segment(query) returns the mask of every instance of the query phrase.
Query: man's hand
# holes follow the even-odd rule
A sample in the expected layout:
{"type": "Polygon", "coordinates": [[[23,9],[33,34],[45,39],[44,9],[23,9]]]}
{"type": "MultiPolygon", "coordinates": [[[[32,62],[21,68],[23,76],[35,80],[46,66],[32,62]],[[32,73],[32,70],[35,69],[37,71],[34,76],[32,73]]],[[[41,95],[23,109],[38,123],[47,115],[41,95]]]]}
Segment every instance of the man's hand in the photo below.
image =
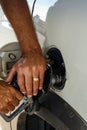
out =
{"type": "Polygon", "coordinates": [[[8,77],[7,82],[11,82],[14,75],[17,73],[17,78],[18,84],[20,88],[23,93],[27,93],[27,94],[30,98],[32,95],[36,95],[38,93],[38,89],[41,89],[43,85],[44,74],[46,67],[45,60],[42,54],[42,51],[36,35],[36,34],[32,19],[31,14],[28,7],[27,0],[3,0],[3,1],[1,4],[5,14],[7,14],[6,15],[14,30],[20,45],[20,46],[23,56],[13,67],[8,77]]]}
{"type": "Polygon", "coordinates": [[[42,89],[43,85],[44,75],[44,73],[46,69],[46,65],[45,60],[42,54],[42,53],[35,52],[31,51],[30,51],[24,55],[13,67],[9,74],[8,79],[7,77],[7,82],[11,82],[14,75],[17,73],[17,78],[18,84],[22,92],[27,94],[30,98],[33,95],[37,95],[39,89],[42,89]]]}
{"type": "Polygon", "coordinates": [[[23,97],[24,96],[10,85],[5,82],[1,80],[0,81],[0,112],[3,113],[7,113],[15,109],[15,108],[19,103],[19,102],[23,97]]]}

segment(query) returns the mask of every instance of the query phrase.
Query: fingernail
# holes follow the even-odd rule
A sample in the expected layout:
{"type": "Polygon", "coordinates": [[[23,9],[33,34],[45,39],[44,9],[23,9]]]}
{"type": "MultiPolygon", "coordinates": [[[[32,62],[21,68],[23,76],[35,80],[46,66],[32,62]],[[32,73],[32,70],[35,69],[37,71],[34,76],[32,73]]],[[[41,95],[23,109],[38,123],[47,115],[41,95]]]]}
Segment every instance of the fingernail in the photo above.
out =
{"type": "Polygon", "coordinates": [[[36,93],[32,94],[35,96],[38,94],[36,93]]]}
{"type": "Polygon", "coordinates": [[[25,92],[21,92],[25,95],[27,93],[25,92]]]}
{"type": "Polygon", "coordinates": [[[39,90],[42,90],[42,87],[40,87],[39,90]]]}
{"type": "Polygon", "coordinates": [[[28,98],[31,98],[32,96],[33,95],[28,95],[28,98]]]}

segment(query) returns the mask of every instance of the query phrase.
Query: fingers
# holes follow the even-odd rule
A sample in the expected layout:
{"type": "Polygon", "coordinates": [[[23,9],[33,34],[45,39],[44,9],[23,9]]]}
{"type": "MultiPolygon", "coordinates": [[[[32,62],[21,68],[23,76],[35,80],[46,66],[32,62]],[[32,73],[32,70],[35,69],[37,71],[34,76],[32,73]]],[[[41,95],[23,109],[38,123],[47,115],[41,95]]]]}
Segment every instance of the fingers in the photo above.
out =
{"type": "Polygon", "coordinates": [[[14,110],[17,105],[18,105],[20,101],[23,97],[23,95],[18,91],[10,85],[4,81],[0,80],[0,112],[4,113],[8,113],[10,111],[14,110]]]}
{"type": "Polygon", "coordinates": [[[43,87],[44,76],[45,68],[43,71],[43,68],[40,72],[39,77],[40,81],[39,84],[39,89],[40,91],[43,87]]]}
{"type": "Polygon", "coordinates": [[[33,95],[36,96],[38,92],[39,86],[39,78],[38,77],[34,77],[32,83],[33,81],[33,95]]]}
{"type": "Polygon", "coordinates": [[[7,106],[5,107],[4,108],[0,102],[0,112],[3,113],[8,113],[9,111],[7,108],[7,106]]]}
{"type": "Polygon", "coordinates": [[[40,66],[40,69],[34,66],[33,68],[32,66],[32,71],[27,71],[25,77],[25,85],[27,93],[27,94],[30,98],[33,94],[35,97],[38,93],[39,88],[41,90],[43,88],[43,84],[44,76],[45,68],[41,68],[40,66]]]}
{"type": "Polygon", "coordinates": [[[34,95],[34,96],[37,95],[38,91],[38,90],[43,88],[44,72],[45,72],[46,66],[45,60],[41,54],[35,53],[30,52],[30,53],[27,54],[18,61],[13,67],[13,68],[10,73],[7,79],[7,81],[11,81],[15,73],[17,73],[17,81],[19,86],[22,93],[25,93],[30,97],[34,95]]]}
{"type": "Polygon", "coordinates": [[[9,102],[9,101],[7,97],[3,97],[3,102],[2,101],[0,102],[0,112],[2,112],[2,113],[7,113],[14,110],[16,105],[17,106],[19,103],[17,101],[16,102],[14,101],[13,102],[9,102]],[[15,103],[14,102],[15,102],[15,103]]]}
{"type": "Polygon", "coordinates": [[[19,92],[17,90],[16,96],[15,94],[16,97],[19,101],[23,99],[23,95],[19,92]]]}
{"type": "Polygon", "coordinates": [[[20,89],[22,93],[25,93],[29,96],[27,97],[32,97],[33,95],[36,96],[38,92],[39,88],[41,90],[43,88],[43,84],[44,76],[45,68],[41,68],[41,66],[39,70],[39,67],[34,67],[36,66],[32,67],[32,69],[26,68],[26,70],[22,71],[23,70],[19,71],[18,72],[17,78],[18,84],[20,87],[20,89]]]}
{"type": "Polygon", "coordinates": [[[38,70],[34,65],[33,70],[33,75],[32,80],[33,84],[32,82],[33,86],[33,95],[36,96],[38,92],[39,86],[39,74],[38,70]]]}
{"type": "Polygon", "coordinates": [[[38,70],[35,66],[33,69],[28,71],[28,69],[24,74],[20,73],[22,72],[18,73],[17,82],[18,80],[18,85],[19,85],[22,92],[23,93],[25,93],[29,96],[27,97],[32,97],[32,95],[36,96],[38,92],[39,88],[41,90],[43,86],[43,80],[44,74],[44,70],[39,71],[39,68],[38,70]]]}
{"type": "Polygon", "coordinates": [[[15,67],[13,67],[10,72],[6,80],[6,82],[11,82],[13,78],[16,73],[15,67]]]}
{"type": "Polygon", "coordinates": [[[20,89],[22,93],[26,93],[25,82],[25,78],[21,70],[20,71],[19,73],[18,71],[17,80],[18,84],[20,87],[20,89]]]}
{"type": "MultiPolygon", "coordinates": [[[[17,77],[17,81],[21,91],[24,95],[25,92],[29,97],[32,97],[33,94],[34,96],[37,95],[39,88],[41,90],[43,87],[44,73],[45,69],[40,69],[36,67],[33,67],[32,70],[27,71],[29,70],[25,71],[25,72],[24,74],[22,70],[18,71],[17,77]]],[[[10,74],[8,80],[7,78],[7,82],[9,79],[9,81],[13,79],[9,78],[12,77],[12,73],[15,73],[15,71],[12,71],[10,74]]]]}
{"type": "Polygon", "coordinates": [[[28,71],[31,73],[27,73],[29,72],[27,71],[25,77],[25,82],[26,92],[28,96],[28,97],[32,97],[32,91],[33,93],[32,85],[33,87],[32,82],[32,75],[31,71],[28,71]]]}
{"type": "Polygon", "coordinates": [[[15,108],[15,106],[8,102],[9,103],[3,102],[5,103],[0,103],[0,112],[5,113],[7,113],[13,111],[15,108]]]}
{"type": "Polygon", "coordinates": [[[18,91],[11,86],[9,88],[10,97],[9,98],[10,101],[18,101],[16,100],[20,101],[23,97],[23,95],[18,91]]]}
{"type": "Polygon", "coordinates": [[[15,106],[9,103],[7,105],[9,106],[7,108],[9,112],[13,111],[15,108],[15,106]]]}

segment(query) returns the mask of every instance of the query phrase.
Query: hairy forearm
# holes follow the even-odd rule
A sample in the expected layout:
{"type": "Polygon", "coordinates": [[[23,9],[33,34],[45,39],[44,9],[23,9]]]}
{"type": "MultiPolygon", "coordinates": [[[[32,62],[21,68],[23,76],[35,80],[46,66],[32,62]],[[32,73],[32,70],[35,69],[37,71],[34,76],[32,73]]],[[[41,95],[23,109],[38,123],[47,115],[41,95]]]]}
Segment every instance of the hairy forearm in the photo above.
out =
{"type": "Polygon", "coordinates": [[[26,0],[3,0],[3,2],[1,2],[2,7],[5,13],[13,28],[16,34],[18,39],[23,53],[25,53],[30,50],[32,51],[33,50],[37,51],[41,53],[41,49],[36,36],[32,20],[29,10],[26,0]]]}

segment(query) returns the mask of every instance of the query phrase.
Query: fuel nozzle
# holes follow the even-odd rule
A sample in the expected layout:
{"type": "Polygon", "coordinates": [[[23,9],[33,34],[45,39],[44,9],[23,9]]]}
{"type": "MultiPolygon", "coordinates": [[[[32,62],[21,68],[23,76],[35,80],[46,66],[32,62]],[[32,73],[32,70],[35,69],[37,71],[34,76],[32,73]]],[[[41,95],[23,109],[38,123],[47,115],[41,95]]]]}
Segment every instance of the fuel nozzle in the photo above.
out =
{"type": "MultiPolygon", "coordinates": [[[[23,110],[25,110],[29,115],[29,113],[31,114],[37,110],[38,108],[39,102],[38,102],[41,96],[42,96],[48,93],[50,89],[55,89],[55,91],[59,90],[58,91],[63,89],[65,84],[66,78],[66,73],[65,66],[62,56],[60,52],[57,48],[53,47],[55,48],[50,48],[47,52],[46,54],[48,58],[47,60],[46,58],[47,62],[47,67],[45,72],[44,77],[43,89],[38,91],[38,94],[37,95],[32,97],[33,98],[28,98],[26,94],[25,93],[24,97],[19,105],[16,109],[17,110],[15,110],[9,114],[1,114],[2,117],[8,122],[10,121],[23,110]]],[[[11,85],[19,91],[20,91],[20,89],[17,83],[17,75],[15,75],[11,83],[11,85]]]]}

